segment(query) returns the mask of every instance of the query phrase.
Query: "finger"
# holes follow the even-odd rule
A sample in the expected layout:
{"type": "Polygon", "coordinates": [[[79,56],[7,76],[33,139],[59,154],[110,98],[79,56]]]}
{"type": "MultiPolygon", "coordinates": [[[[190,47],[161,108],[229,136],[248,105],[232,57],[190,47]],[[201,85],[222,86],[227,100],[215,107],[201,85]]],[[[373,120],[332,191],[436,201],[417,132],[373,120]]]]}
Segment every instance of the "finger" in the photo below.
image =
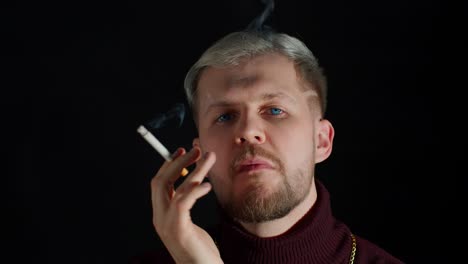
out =
{"type": "Polygon", "coordinates": [[[212,189],[212,185],[208,182],[200,183],[193,183],[190,185],[185,187],[185,190],[181,192],[177,192],[172,202],[174,207],[183,218],[185,215],[190,213],[190,211],[197,200],[207,194],[212,189]]]}
{"type": "MultiPolygon", "coordinates": [[[[158,186],[160,187],[164,187],[166,191],[167,192],[173,189],[172,183],[168,182],[163,184],[160,179],[160,175],[165,173],[170,165],[171,161],[167,161],[163,163],[163,164],[160,168],[156,174],[151,180],[151,191],[154,192],[156,191],[158,186]]],[[[178,158],[180,156],[184,155],[186,152],[184,148],[179,148],[172,154],[171,158],[174,159],[178,158]]]]}
{"type": "Polygon", "coordinates": [[[182,169],[189,166],[199,160],[201,155],[201,150],[197,147],[193,147],[187,154],[181,155],[170,161],[167,167],[161,173],[156,176],[160,178],[160,181],[167,185],[168,184],[172,185],[180,176],[181,178],[181,173],[182,169]]]}
{"type": "Polygon", "coordinates": [[[206,176],[211,168],[214,164],[216,161],[216,156],[214,152],[206,152],[203,158],[199,163],[196,168],[179,187],[177,190],[178,192],[180,188],[185,188],[185,186],[190,185],[196,183],[196,184],[200,184],[206,176]]]}
{"type": "Polygon", "coordinates": [[[192,150],[186,154],[184,148],[179,148],[172,156],[173,160],[169,161],[166,161],[162,167],[158,172],[151,182],[152,190],[157,192],[160,191],[166,191],[163,193],[167,193],[173,189],[173,185],[177,179],[181,176],[180,173],[180,168],[178,173],[174,172],[178,170],[177,167],[180,166],[181,162],[188,160],[196,159],[196,155],[200,155],[196,151],[192,150]]]}
{"type": "MultiPolygon", "coordinates": [[[[153,207],[156,207],[162,209],[167,208],[163,205],[167,205],[169,201],[173,196],[174,190],[172,183],[165,183],[161,182],[159,175],[163,174],[167,169],[170,164],[170,161],[166,161],[161,167],[156,174],[151,180],[151,195],[152,203],[153,207]]],[[[186,152],[184,148],[179,148],[172,154],[171,159],[175,159],[185,154],[186,152]]]]}
{"type": "MultiPolygon", "coordinates": [[[[184,148],[180,147],[178,148],[177,148],[175,152],[171,155],[171,159],[173,160],[179,157],[180,156],[184,155],[186,152],[186,150],[184,148]]],[[[167,159],[159,169],[153,178],[157,176],[167,170],[167,168],[171,163],[173,161],[167,161],[167,159]]]]}

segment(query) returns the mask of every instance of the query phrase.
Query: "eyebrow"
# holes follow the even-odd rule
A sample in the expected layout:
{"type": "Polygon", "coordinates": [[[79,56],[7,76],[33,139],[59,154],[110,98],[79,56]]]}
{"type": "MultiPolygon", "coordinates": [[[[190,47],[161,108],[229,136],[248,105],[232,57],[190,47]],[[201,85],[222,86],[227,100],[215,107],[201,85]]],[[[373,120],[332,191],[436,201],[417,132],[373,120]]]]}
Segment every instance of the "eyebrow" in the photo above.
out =
{"type": "MultiPolygon", "coordinates": [[[[267,101],[275,99],[285,99],[289,101],[294,104],[297,104],[297,100],[291,96],[282,92],[278,92],[274,93],[265,93],[260,96],[260,100],[263,101],[267,101]]],[[[209,105],[205,113],[206,115],[212,108],[228,107],[240,104],[240,103],[227,100],[219,100],[209,105]]]]}
{"type": "Polygon", "coordinates": [[[278,92],[276,93],[266,93],[261,96],[262,97],[262,101],[265,101],[274,99],[279,98],[279,99],[283,99],[283,98],[288,100],[294,103],[297,103],[297,100],[291,96],[282,92],[278,92]]]}

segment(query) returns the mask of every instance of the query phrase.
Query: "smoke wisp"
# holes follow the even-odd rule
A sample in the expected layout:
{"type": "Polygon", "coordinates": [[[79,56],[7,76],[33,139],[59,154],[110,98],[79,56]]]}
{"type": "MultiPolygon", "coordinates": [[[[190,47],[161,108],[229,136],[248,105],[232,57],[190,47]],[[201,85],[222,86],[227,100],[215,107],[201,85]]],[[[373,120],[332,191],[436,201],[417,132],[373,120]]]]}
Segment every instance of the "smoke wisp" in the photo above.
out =
{"type": "Polygon", "coordinates": [[[271,28],[267,26],[264,25],[264,24],[266,20],[270,15],[273,11],[274,7],[274,1],[272,0],[262,0],[262,3],[266,5],[262,13],[258,16],[248,25],[247,30],[260,31],[271,30],[271,28]]]}
{"type": "Polygon", "coordinates": [[[169,110],[165,113],[161,113],[157,115],[156,116],[156,117],[147,122],[146,126],[150,129],[154,130],[174,124],[179,127],[181,126],[184,120],[185,116],[185,108],[183,103],[177,103],[169,110]]]}

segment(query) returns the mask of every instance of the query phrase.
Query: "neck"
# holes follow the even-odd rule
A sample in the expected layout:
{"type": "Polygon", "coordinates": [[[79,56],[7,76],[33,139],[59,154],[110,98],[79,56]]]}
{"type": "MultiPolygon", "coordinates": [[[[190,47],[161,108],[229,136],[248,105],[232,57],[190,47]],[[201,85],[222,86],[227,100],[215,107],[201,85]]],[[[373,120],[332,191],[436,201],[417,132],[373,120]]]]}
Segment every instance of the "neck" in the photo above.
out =
{"type": "Polygon", "coordinates": [[[317,197],[317,192],[315,184],[315,180],[313,180],[309,192],[303,201],[296,206],[293,210],[285,216],[281,218],[265,222],[259,223],[250,223],[240,222],[241,225],[249,232],[259,237],[270,237],[277,236],[284,233],[288,230],[304,216],[312,207],[316,201],[317,197]]]}

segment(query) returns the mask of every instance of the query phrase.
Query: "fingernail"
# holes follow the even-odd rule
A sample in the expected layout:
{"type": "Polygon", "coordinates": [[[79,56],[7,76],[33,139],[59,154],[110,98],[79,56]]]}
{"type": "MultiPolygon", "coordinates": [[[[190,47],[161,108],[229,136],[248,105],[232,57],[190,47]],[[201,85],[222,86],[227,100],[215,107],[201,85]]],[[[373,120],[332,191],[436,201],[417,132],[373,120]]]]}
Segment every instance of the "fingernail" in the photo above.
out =
{"type": "Polygon", "coordinates": [[[176,158],[180,152],[180,148],[178,148],[171,156],[172,159],[176,158]]]}
{"type": "Polygon", "coordinates": [[[206,189],[211,188],[211,184],[208,182],[204,182],[199,185],[206,189]]]}

